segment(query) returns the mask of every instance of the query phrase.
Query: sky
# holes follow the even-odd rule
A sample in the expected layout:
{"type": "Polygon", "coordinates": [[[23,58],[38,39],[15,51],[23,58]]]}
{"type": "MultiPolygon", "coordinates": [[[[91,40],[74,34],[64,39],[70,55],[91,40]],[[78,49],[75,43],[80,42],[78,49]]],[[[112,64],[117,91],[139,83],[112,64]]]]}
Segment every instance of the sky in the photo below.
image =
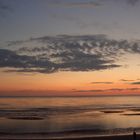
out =
{"type": "Polygon", "coordinates": [[[140,0],[58,0],[0,0],[0,96],[79,96],[102,95],[119,95],[140,94],[140,26],[140,0]]]}

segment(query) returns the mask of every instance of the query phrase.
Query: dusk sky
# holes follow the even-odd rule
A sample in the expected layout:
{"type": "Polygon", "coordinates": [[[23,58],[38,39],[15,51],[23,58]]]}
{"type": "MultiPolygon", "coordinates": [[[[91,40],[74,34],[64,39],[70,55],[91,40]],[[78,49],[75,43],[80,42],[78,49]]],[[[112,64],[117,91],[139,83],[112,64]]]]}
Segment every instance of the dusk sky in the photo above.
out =
{"type": "Polygon", "coordinates": [[[0,0],[0,96],[11,96],[15,95],[20,96],[26,95],[41,96],[43,95],[48,96],[82,96],[91,95],[114,94],[120,95],[135,94],[140,94],[140,14],[140,0],[0,0]]]}

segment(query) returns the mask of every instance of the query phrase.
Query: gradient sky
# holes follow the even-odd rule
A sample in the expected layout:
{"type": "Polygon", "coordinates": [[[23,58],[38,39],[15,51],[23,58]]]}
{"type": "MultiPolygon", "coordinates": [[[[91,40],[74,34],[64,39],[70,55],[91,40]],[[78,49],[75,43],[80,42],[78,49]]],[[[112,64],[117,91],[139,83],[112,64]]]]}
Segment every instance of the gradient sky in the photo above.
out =
{"type": "Polygon", "coordinates": [[[81,95],[86,96],[86,95],[119,94],[140,94],[140,31],[140,0],[0,0],[0,95],[7,95],[11,96],[16,95],[33,95],[38,96],[45,95],[54,96],[61,95],[74,96],[81,95]]]}

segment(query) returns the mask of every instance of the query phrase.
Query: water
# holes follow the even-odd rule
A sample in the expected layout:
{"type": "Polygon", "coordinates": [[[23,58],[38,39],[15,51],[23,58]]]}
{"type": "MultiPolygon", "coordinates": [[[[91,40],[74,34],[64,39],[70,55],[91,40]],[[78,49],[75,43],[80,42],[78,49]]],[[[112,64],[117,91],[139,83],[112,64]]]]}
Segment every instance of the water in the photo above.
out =
{"type": "Polygon", "coordinates": [[[70,135],[111,135],[124,134],[131,133],[134,129],[138,132],[140,132],[140,96],[105,96],[101,97],[24,97],[0,98],[0,133],[13,134],[24,134],[28,133],[33,134],[45,134],[51,137],[52,135],[61,136],[65,135],[66,133],[70,135]]]}

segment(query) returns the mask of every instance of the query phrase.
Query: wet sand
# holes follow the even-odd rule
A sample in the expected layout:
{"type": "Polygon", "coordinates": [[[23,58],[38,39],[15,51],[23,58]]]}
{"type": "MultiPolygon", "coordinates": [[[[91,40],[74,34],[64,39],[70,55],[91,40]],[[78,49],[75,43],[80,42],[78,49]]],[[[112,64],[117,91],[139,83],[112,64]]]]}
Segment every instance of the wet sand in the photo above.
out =
{"type": "MultiPolygon", "coordinates": [[[[133,136],[131,135],[122,135],[120,136],[107,136],[95,137],[91,137],[77,138],[73,138],[59,139],[60,140],[133,140],[133,136]]],[[[140,140],[140,135],[137,135],[137,140],[140,140]]],[[[59,140],[57,139],[48,139],[51,140],[59,140]]]]}
{"type": "MultiPolygon", "coordinates": [[[[30,135],[32,134],[28,135],[24,135],[24,134],[22,135],[0,135],[0,140],[5,140],[9,139],[8,140],[12,139],[16,140],[20,139],[18,140],[28,140],[26,139],[35,140],[41,139],[48,140],[133,140],[133,136],[131,135],[125,135],[109,136],[100,136],[102,137],[98,136],[99,137],[91,136],[80,137],[78,138],[79,137],[64,138],[59,137],[57,138],[50,138],[46,135],[44,134],[40,135],[42,134],[36,135],[30,135]]],[[[140,140],[140,135],[137,135],[137,140],[140,140]]]]}

